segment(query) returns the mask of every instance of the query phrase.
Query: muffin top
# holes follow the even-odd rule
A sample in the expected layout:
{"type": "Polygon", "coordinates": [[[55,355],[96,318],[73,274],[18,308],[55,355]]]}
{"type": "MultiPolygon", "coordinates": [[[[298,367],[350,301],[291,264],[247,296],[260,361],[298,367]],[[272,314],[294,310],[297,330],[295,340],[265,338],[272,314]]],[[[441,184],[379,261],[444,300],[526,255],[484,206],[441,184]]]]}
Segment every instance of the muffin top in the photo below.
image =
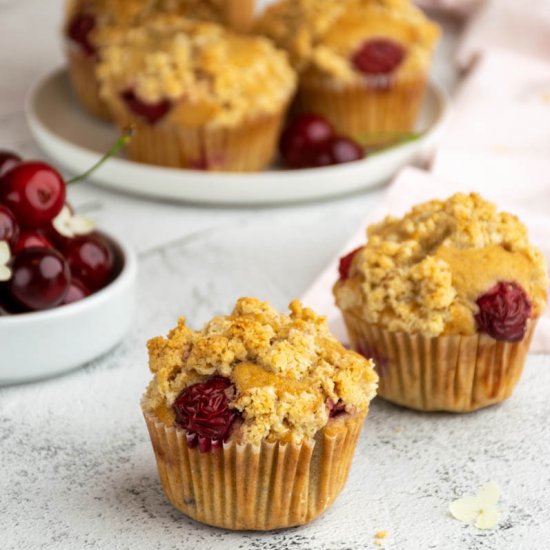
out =
{"type": "Polygon", "coordinates": [[[298,443],[311,438],[328,423],[330,417],[344,416],[348,413],[366,413],[378,385],[372,361],[344,348],[329,332],[326,320],[294,300],[290,305],[290,315],[280,314],[269,305],[253,298],[241,298],[237,303],[231,315],[215,317],[199,331],[189,330],[183,317],[166,338],[159,337],[148,341],[150,368],[154,375],[142,403],[144,411],[153,413],[167,424],[178,424],[188,429],[196,420],[190,412],[190,396],[222,388],[232,417],[227,417],[221,435],[244,443],[259,444],[262,440],[298,443]],[[194,418],[182,417],[182,410],[194,418]]]}
{"type": "Polygon", "coordinates": [[[388,330],[423,334],[427,336],[452,335],[470,335],[480,331],[502,340],[518,340],[524,336],[526,319],[539,317],[546,305],[548,280],[546,264],[541,252],[529,244],[526,227],[512,214],[497,211],[494,205],[475,194],[457,194],[444,201],[436,200],[416,206],[402,218],[387,217],[382,223],[368,227],[368,243],[341,262],[341,277],[334,288],[337,305],[343,310],[388,330]]]}
{"type": "Polygon", "coordinates": [[[216,24],[189,20],[173,16],[159,16],[150,19],[146,25],[125,30],[112,44],[103,48],[97,70],[102,96],[110,103],[124,103],[123,96],[129,94],[141,103],[150,106],[170,102],[168,117],[187,126],[196,127],[209,124],[230,125],[281,111],[292,96],[296,85],[296,78],[284,52],[278,50],[266,39],[235,34],[216,24]]]}
{"type": "Polygon", "coordinates": [[[407,0],[281,0],[267,9],[257,23],[256,31],[273,39],[276,44],[289,52],[291,62],[298,71],[308,76],[322,77],[350,82],[362,80],[367,76],[377,76],[409,71],[418,68],[424,68],[428,66],[433,48],[439,36],[439,28],[407,0]]]}
{"type": "Polygon", "coordinates": [[[93,17],[95,25],[90,34],[90,41],[99,45],[101,35],[98,31],[107,26],[132,25],[144,22],[149,18],[157,14],[173,14],[189,18],[222,23],[224,19],[224,0],[68,0],[66,7],[66,31],[69,28],[75,17],[84,15],[93,17]]]}

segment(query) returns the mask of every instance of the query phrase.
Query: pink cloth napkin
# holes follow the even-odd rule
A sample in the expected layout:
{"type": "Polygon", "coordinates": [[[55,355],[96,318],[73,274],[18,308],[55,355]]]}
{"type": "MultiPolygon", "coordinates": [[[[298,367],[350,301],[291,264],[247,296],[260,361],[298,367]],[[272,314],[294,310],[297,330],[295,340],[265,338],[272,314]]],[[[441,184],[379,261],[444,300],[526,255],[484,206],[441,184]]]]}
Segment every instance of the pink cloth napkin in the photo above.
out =
{"type": "MultiPolygon", "coordinates": [[[[366,218],[361,226],[342,250],[342,255],[365,243],[366,239],[365,229],[368,224],[381,220],[388,214],[403,215],[415,204],[436,198],[446,198],[456,192],[465,192],[478,191],[477,187],[466,182],[456,183],[415,168],[405,168],[390,186],[379,207],[366,218]]],[[[515,193],[510,187],[504,195],[498,181],[484,186],[483,196],[497,204],[499,208],[515,213],[525,222],[529,229],[531,241],[541,248],[546,257],[550,259],[550,219],[540,214],[532,214],[532,202],[545,202],[550,205],[550,178],[546,186],[540,185],[537,192],[526,197],[520,188],[516,188],[515,193]]],[[[302,297],[303,303],[328,317],[330,327],[335,336],[345,343],[348,339],[339,311],[335,306],[331,289],[338,276],[338,257],[332,262],[302,297]]],[[[532,346],[531,351],[542,353],[550,353],[550,310],[547,310],[539,322],[532,346]]]]}
{"type": "Polygon", "coordinates": [[[498,48],[508,49],[518,53],[525,54],[545,60],[550,60],[550,2],[546,0],[488,0],[480,5],[480,9],[476,10],[465,31],[458,55],[459,64],[463,67],[469,67],[479,54],[489,49],[498,48]]]}

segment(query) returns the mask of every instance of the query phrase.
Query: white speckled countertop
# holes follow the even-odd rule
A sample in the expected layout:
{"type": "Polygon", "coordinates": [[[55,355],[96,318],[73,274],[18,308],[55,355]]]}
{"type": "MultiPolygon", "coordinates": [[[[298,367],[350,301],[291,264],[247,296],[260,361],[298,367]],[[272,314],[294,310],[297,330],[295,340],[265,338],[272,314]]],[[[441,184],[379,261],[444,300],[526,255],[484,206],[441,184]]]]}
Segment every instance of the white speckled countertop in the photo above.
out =
{"type": "MultiPolygon", "coordinates": [[[[550,469],[550,356],[530,356],[525,374],[513,397],[503,405],[464,416],[417,414],[376,400],[367,419],[347,488],[325,515],[309,526],[267,534],[231,533],[202,526],[177,513],[165,500],[158,481],[153,455],[139,407],[139,398],[149,378],[144,344],[147,338],[167,332],[181,313],[196,327],[215,313],[226,312],[239,295],[256,295],[283,309],[291,298],[300,295],[378,201],[381,191],[311,205],[266,209],[216,209],[148,202],[85,185],[71,189],[71,201],[81,210],[93,215],[106,230],[125,236],[138,250],[140,261],[139,303],[134,326],[125,342],[108,355],[83,368],[52,380],[0,390],[0,546],[3,550],[100,548],[143,549],[316,549],[335,550],[373,548],[375,531],[388,530],[387,548],[398,550],[451,549],[537,550],[550,547],[550,469]],[[501,522],[494,531],[482,532],[451,519],[447,512],[450,501],[491,479],[497,481],[503,490],[501,522]]],[[[62,62],[57,30],[62,9],[61,0],[0,0],[0,147],[13,148],[28,156],[39,156],[24,122],[24,95],[35,80],[62,62]]],[[[453,73],[448,59],[454,43],[452,23],[436,64],[436,75],[452,87],[453,73]]]]}

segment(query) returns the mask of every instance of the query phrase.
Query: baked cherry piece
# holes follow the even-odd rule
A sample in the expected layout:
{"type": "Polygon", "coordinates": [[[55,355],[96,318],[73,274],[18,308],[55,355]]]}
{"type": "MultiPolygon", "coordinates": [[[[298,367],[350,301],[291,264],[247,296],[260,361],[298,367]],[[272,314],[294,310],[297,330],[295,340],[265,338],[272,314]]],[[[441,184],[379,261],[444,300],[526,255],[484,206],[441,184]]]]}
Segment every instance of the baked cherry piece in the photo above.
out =
{"type": "Polygon", "coordinates": [[[238,411],[231,409],[228,394],[232,387],[231,381],[218,375],[205,382],[192,385],[184,389],[175,401],[173,407],[177,422],[187,433],[189,446],[193,448],[198,446],[201,452],[206,452],[216,448],[220,448],[229,435],[233,423],[239,416],[238,411]]]}
{"type": "Polygon", "coordinates": [[[70,22],[67,32],[68,37],[74,42],[80,46],[84,53],[90,56],[95,55],[96,51],[95,47],[90,43],[90,34],[97,24],[94,16],[89,14],[77,14],[70,22]]]}
{"type": "Polygon", "coordinates": [[[19,227],[15,218],[15,217],[9,208],[1,204],[0,205],[0,241],[6,241],[12,246],[17,242],[19,235],[19,227]]]}
{"type": "Polygon", "coordinates": [[[340,164],[359,160],[365,157],[364,149],[356,142],[349,138],[337,136],[329,139],[312,150],[309,157],[309,166],[314,167],[321,167],[340,164]]]}
{"type": "Polygon", "coordinates": [[[38,231],[22,231],[13,247],[13,254],[15,255],[23,250],[31,248],[54,248],[52,244],[43,234],[38,231]]]}
{"type": "Polygon", "coordinates": [[[23,160],[16,154],[6,150],[0,150],[0,177],[4,175],[8,171],[23,160]]]}
{"type": "Polygon", "coordinates": [[[338,416],[340,416],[346,413],[345,407],[344,403],[340,400],[338,400],[335,404],[332,400],[328,400],[327,405],[329,412],[329,418],[334,418],[338,416]]]}
{"type": "Polygon", "coordinates": [[[90,296],[91,292],[79,281],[73,278],[71,282],[67,292],[62,302],[62,305],[67,305],[81,300],[86,297],[90,296]]]}
{"type": "Polygon", "coordinates": [[[487,334],[497,340],[515,342],[522,340],[525,334],[527,321],[531,315],[532,306],[524,290],[516,282],[500,282],[490,290],[476,300],[479,310],[475,317],[479,331],[487,334]]]}
{"type": "Polygon", "coordinates": [[[403,61],[405,57],[405,49],[397,42],[393,40],[385,38],[376,38],[365,41],[356,52],[351,60],[358,71],[368,75],[386,75],[392,73],[403,61]]]}
{"type": "Polygon", "coordinates": [[[68,290],[70,282],[70,271],[67,263],[61,254],[54,249],[32,248],[21,252],[14,258],[12,266],[12,277],[7,283],[9,297],[28,310],[35,311],[56,307],[61,303],[68,290]]]}
{"type": "Polygon", "coordinates": [[[59,214],[65,202],[66,188],[63,178],[54,168],[43,162],[37,161],[29,161],[20,163],[8,171],[2,178],[0,182],[0,202],[4,203],[14,214],[21,227],[30,229],[44,226],[59,214]]]}
{"type": "Polygon", "coordinates": [[[348,254],[340,258],[339,265],[339,270],[340,280],[344,281],[349,278],[349,273],[351,266],[353,260],[357,253],[361,251],[363,247],[359,247],[348,254]]]}
{"type": "Polygon", "coordinates": [[[134,91],[130,89],[122,92],[121,97],[131,111],[152,125],[156,124],[161,119],[168,113],[171,108],[172,104],[168,99],[155,103],[148,103],[144,102],[137,97],[134,91]]]}
{"type": "Polygon", "coordinates": [[[285,163],[292,168],[301,168],[311,166],[311,156],[315,153],[318,146],[336,135],[334,129],[330,123],[323,117],[315,114],[302,114],[293,119],[283,132],[280,142],[280,153],[285,163]]]}

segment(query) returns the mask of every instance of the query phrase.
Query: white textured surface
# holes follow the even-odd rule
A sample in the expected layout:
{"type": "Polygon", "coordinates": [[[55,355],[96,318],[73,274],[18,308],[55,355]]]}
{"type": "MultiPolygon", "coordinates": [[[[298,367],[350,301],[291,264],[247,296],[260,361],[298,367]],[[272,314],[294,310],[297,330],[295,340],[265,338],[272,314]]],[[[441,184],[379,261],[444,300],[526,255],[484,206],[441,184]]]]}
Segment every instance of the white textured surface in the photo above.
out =
{"type": "MultiPolygon", "coordinates": [[[[102,228],[127,235],[140,255],[140,295],[135,324],[126,342],[107,356],[71,374],[45,382],[0,390],[0,546],[1,550],[101,548],[161,549],[317,549],[334,550],[374,548],[374,533],[379,530],[389,530],[388,548],[399,550],[547,549],[550,536],[550,435],[547,422],[550,417],[550,357],[532,357],[514,397],[501,406],[465,416],[415,414],[375,401],[363,434],[347,488],[324,517],[306,527],[268,534],[233,534],[196,524],[177,513],[165,500],[159,485],[152,453],[137,402],[148,378],[144,342],[150,336],[164,333],[183,312],[196,327],[213,314],[226,311],[240,294],[258,295],[283,308],[291,297],[300,295],[378,201],[381,191],[314,205],[259,210],[199,208],[139,200],[85,185],[70,190],[72,203],[97,218],[102,228]],[[451,500],[476,489],[491,478],[501,484],[503,516],[497,530],[483,533],[450,518],[446,510],[451,500]]],[[[56,32],[61,11],[61,0],[0,0],[1,79],[0,84],[0,146],[18,149],[27,156],[38,156],[23,121],[23,97],[33,80],[61,62],[56,32]]],[[[454,77],[442,55],[436,73],[447,82],[454,77]]],[[[10,360],[0,350],[0,362],[10,360]]]]}

